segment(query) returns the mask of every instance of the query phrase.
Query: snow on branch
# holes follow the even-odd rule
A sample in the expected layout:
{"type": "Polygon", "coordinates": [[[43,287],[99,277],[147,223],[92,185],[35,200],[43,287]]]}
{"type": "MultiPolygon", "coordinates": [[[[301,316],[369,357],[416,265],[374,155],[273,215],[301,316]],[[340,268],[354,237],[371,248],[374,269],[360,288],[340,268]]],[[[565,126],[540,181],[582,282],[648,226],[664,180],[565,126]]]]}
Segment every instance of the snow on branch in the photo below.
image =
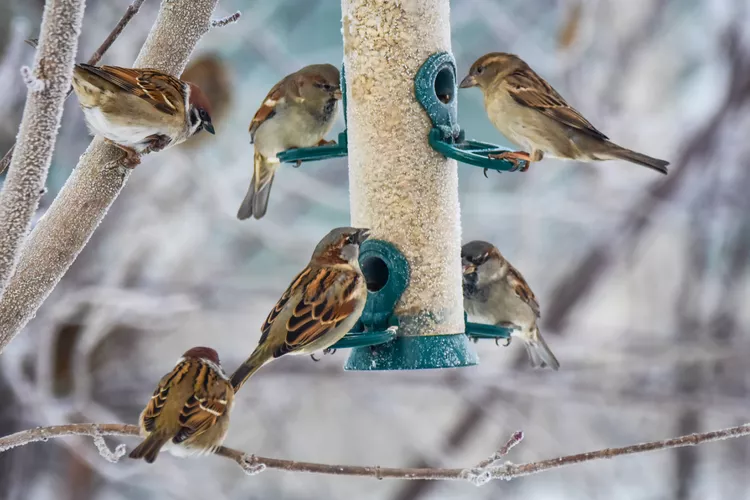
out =
{"type": "Polygon", "coordinates": [[[241,16],[241,12],[238,11],[233,14],[229,16],[223,18],[217,19],[211,21],[211,28],[223,27],[229,24],[237,23],[241,16]]]}
{"type": "MultiPolygon", "coordinates": [[[[55,200],[31,233],[21,253],[17,268],[0,301],[0,352],[30,320],[82,250],[120,192],[130,174],[127,169],[109,168],[122,164],[122,153],[115,147],[104,143],[101,138],[95,138],[85,153],[55,200]]],[[[156,21],[133,66],[154,68],[175,75],[180,75],[191,53],[202,36],[209,31],[211,15],[218,0],[163,0],[156,21]]],[[[38,196],[42,185],[35,184],[34,196],[38,196]]],[[[0,251],[0,257],[15,254],[0,251]]],[[[61,95],[69,88],[69,79],[61,95]]],[[[42,40],[38,54],[43,51],[42,40]]]]}
{"type": "MultiPolygon", "coordinates": [[[[567,466],[603,459],[652,451],[663,450],[695,445],[750,435],[750,424],[709,432],[692,434],[661,441],[655,441],[618,448],[611,448],[518,465],[508,462],[501,464],[496,463],[523,439],[523,433],[515,432],[505,445],[488,459],[469,469],[451,468],[395,468],[391,467],[336,465],[262,457],[225,447],[219,447],[215,454],[233,460],[249,475],[255,475],[267,469],[330,475],[368,477],[379,479],[462,480],[480,486],[497,479],[509,480],[567,466]],[[479,468],[484,469],[478,476],[474,472],[479,468]]],[[[103,442],[103,436],[127,436],[140,437],[138,426],[123,424],[97,424],[85,423],[63,425],[31,429],[0,438],[0,453],[34,442],[47,441],[51,438],[70,436],[89,436],[93,438],[99,451],[109,461],[112,455],[118,459],[125,453],[124,445],[119,445],[113,453],[103,442]]]]}
{"type": "Polygon", "coordinates": [[[22,66],[20,72],[22,76],[24,82],[27,88],[32,92],[39,92],[43,91],[46,87],[46,82],[34,76],[33,72],[31,68],[27,66],[22,66]]]}
{"type": "Polygon", "coordinates": [[[11,167],[0,195],[0,298],[18,262],[19,251],[31,226],[32,218],[38,206],[41,191],[45,184],[62,116],[64,102],[71,83],[73,67],[84,10],[85,0],[46,0],[40,32],[39,47],[35,55],[34,70],[23,68],[22,72],[28,91],[17,143],[17,153],[11,162],[11,167]]]}

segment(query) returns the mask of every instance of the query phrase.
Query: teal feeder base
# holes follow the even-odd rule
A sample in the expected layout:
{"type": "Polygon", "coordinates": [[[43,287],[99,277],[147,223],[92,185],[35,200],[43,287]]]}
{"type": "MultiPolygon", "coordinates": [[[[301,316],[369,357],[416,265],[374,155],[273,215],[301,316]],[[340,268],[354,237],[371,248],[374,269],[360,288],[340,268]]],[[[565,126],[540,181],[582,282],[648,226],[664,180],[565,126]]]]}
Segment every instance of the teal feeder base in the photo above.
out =
{"type": "Polygon", "coordinates": [[[398,337],[393,341],[375,346],[354,348],[343,369],[351,371],[410,370],[453,368],[472,366],[478,364],[478,357],[470,343],[469,338],[463,334],[453,335],[409,336],[398,337]]]}

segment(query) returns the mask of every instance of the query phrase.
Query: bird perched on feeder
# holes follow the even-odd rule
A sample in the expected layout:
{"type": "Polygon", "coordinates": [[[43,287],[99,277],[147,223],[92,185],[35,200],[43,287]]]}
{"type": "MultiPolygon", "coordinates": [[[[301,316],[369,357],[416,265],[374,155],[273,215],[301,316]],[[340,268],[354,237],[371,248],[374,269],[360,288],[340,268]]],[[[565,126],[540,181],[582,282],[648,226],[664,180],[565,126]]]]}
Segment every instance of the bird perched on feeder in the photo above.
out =
{"type": "Polygon", "coordinates": [[[130,453],[130,457],[152,463],[163,446],[170,442],[178,446],[169,450],[178,455],[197,455],[214,452],[223,441],[229,428],[229,416],[234,400],[234,391],[220,364],[217,352],[209,347],[194,347],[186,352],[178,361],[174,369],[162,378],[152,397],[141,414],[139,422],[142,434],[146,436],[145,440],[130,453]]]}
{"type": "Polygon", "coordinates": [[[511,338],[516,337],[523,341],[532,365],[537,368],[547,366],[558,371],[559,363],[542,337],[537,324],[540,314],[539,305],[533,293],[521,274],[506,260],[495,246],[485,241],[471,241],[463,246],[461,253],[462,259],[464,308],[470,321],[512,329],[511,338]]]}
{"type": "Polygon", "coordinates": [[[333,230],[324,237],[316,247],[309,263],[296,277],[271,311],[261,328],[262,334],[257,347],[251,355],[231,376],[231,382],[235,392],[264,364],[286,354],[299,355],[326,349],[337,342],[355,325],[362,313],[367,296],[366,283],[358,262],[360,245],[368,236],[368,230],[342,226],[333,230]]]}
{"type": "Polygon", "coordinates": [[[259,220],[266,214],[269,196],[275,172],[279,165],[276,155],[284,150],[332,144],[336,141],[326,141],[324,137],[330,130],[336,118],[337,104],[342,96],[339,71],[335,66],[328,64],[318,64],[305,67],[285,77],[272,88],[251,121],[249,130],[254,148],[254,173],[246,195],[236,215],[241,221],[252,216],[259,220]]]}
{"type": "Polygon", "coordinates": [[[210,105],[206,96],[198,86],[153,69],[138,69],[107,66],[98,67],[86,64],[76,64],[72,84],[83,111],[86,122],[92,134],[99,135],[125,152],[126,165],[132,168],[140,163],[140,155],[165,149],[180,143],[204,129],[211,134],[215,133],[210,114],[210,105]]]}
{"type": "Polygon", "coordinates": [[[527,170],[531,162],[539,161],[545,156],[586,162],[619,159],[647,167],[665,175],[669,162],[651,157],[614,144],[573,108],[542,78],[535,72],[518,56],[506,53],[490,53],[478,59],[460,85],[461,89],[477,86],[483,91],[485,108],[492,123],[509,141],[527,151],[504,152],[489,157],[509,160],[518,166],[522,160],[527,165],[521,170],[527,170]]]}

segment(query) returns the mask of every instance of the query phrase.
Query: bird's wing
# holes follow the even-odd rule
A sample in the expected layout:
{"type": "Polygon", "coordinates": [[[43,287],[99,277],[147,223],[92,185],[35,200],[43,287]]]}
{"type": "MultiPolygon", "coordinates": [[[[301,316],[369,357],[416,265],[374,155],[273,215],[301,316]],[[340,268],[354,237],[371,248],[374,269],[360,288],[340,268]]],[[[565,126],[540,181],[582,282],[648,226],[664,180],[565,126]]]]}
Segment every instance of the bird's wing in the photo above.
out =
{"type": "Polygon", "coordinates": [[[357,308],[359,298],[358,291],[363,279],[356,271],[345,271],[337,268],[321,267],[313,269],[308,267],[300,273],[271,312],[262,328],[261,344],[267,339],[274,328],[282,329],[284,341],[274,352],[275,357],[305,348],[324,336],[352,314],[357,308]]]}
{"type": "Polygon", "coordinates": [[[509,75],[504,82],[510,94],[517,103],[534,109],[554,120],[581,131],[598,139],[607,140],[606,136],[598,130],[577,111],[569,105],[551,85],[529,68],[523,68],[509,75]]]}
{"type": "Polygon", "coordinates": [[[537,318],[540,318],[540,307],[533,292],[523,277],[518,270],[508,263],[507,281],[510,286],[518,297],[531,307],[537,318]]]}
{"type": "Polygon", "coordinates": [[[295,78],[295,73],[284,78],[272,87],[268,94],[250,122],[249,131],[251,138],[251,142],[253,142],[257,129],[267,120],[273,117],[276,113],[278,105],[284,103],[288,96],[295,98],[299,98],[299,91],[296,85],[295,78]]]}
{"type": "Polygon", "coordinates": [[[184,112],[185,84],[180,80],[172,76],[154,69],[138,69],[109,66],[103,66],[99,67],[81,64],[80,67],[127,92],[145,100],[155,108],[170,115],[174,115],[184,112]]]}
{"type": "Polygon", "coordinates": [[[162,378],[147,405],[142,417],[144,429],[149,432],[153,432],[156,427],[156,420],[160,415],[169,395],[170,388],[181,381],[191,368],[187,361],[182,361],[176,365],[173,370],[162,378]]]}
{"type": "Polygon", "coordinates": [[[197,436],[214,426],[219,418],[226,414],[232,401],[233,394],[230,383],[223,378],[211,367],[206,363],[201,363],[199,371],[194,384],[194,392],[185,404],[180,413],[179,420],[181,427],[173,439],[173,443],[180,443],[193,436],[197,436]]]}

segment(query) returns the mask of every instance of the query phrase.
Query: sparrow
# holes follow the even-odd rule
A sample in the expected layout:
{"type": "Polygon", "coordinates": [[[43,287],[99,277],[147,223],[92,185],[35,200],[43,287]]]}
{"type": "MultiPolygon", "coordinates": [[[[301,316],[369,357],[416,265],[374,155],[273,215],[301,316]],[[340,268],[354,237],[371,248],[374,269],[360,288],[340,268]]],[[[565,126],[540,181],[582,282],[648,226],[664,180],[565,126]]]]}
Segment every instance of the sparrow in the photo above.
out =
{"type": "Polygon", "coordinates": [[[86,64],[76,64],[72,84],[81,105],[87,125],[93,135],[99,135],[125,152],[126,165],[132,168],[140,163],[140,155],[165,149],[180,143],[204,129],[211,134],[215,133],[210,115],[211,109],[208,99],[198,86],[153,69],[137,69],[107,66],[98,67],[86,64]]]}
{"type": "Polygon", "coordinates": [[[366,282],[358,262],[360,244],[368,238],[369,230],[342,226],[331,231],[318,243],[307,266],[297,275],[271,311],[261,328],[261,335],[258,345],[251,355],[231,376],[231,383],[235,392],[263,365],[286,354],[299,355],[326,349],[341,339],[357,322],[364,308],[367,296],[366,282]]]}
{"type": "Polygon", "coordinates": [[[223,442],[229,428],[229,416],[234,400],[234,392],[225,373],[222,368],[216,351],[207,347],[194,347],[183,354],[172,371],[163,377],[148,404],[140,415],[139,424],[145,440],[129,454],[130,458],[137,459],[143,458],[147,463],[153,463],[162,447],[169,442],[180,446],[171,450],[176,455],[197,455],[214,452],[223,442]]]}
{"type": "Polygon", "coordinates": [[[330,130],[336,118],[337,105],[342,96],[339,71],[335,66],[328,64],[318,64],[305,67],[285,77],[272,88],[251,121],[249,131],[254,149],[254,172],[248,191],[237,213],[238,219],[243,220],[252,216],[260,220],[266,213],[270,191],[275,172],[279,165],[277,154],[289,149],[335,144],[335,141],[327,141],[323,138],[330,130]]]}
{"type": "Polygon", "coordinates": [[[471,241],[463,246],[461,253],[462,261],[464,308],[470,321],[512,329],[511,337],[522,339],[533,367],[549,367],[555,370],[559,370],[559,363],[542,337],[537,324],[540,314],[539,305],[531,289],[521,274],[502,255],[496,247],[486,241],[471,241]]]}
{"type": "Polygon", "coordinates": [[[523,160],[526,164],[522,171],[527,170],[531,162],[541,161],[544,156],[586,162],[619,159],[642,165],[666,175],[669,162],[647,156],[614,144],[562,98],[553,87],[535,72],[518,56],[506,53],[490,53],[478,59],[460,84],[460,88],[480,87],[484,95],[484,105],[491,122],[508,140],[527,151],[505,152],[489,155],[489,157],[510,160],[517,168],[523,160]]]}

